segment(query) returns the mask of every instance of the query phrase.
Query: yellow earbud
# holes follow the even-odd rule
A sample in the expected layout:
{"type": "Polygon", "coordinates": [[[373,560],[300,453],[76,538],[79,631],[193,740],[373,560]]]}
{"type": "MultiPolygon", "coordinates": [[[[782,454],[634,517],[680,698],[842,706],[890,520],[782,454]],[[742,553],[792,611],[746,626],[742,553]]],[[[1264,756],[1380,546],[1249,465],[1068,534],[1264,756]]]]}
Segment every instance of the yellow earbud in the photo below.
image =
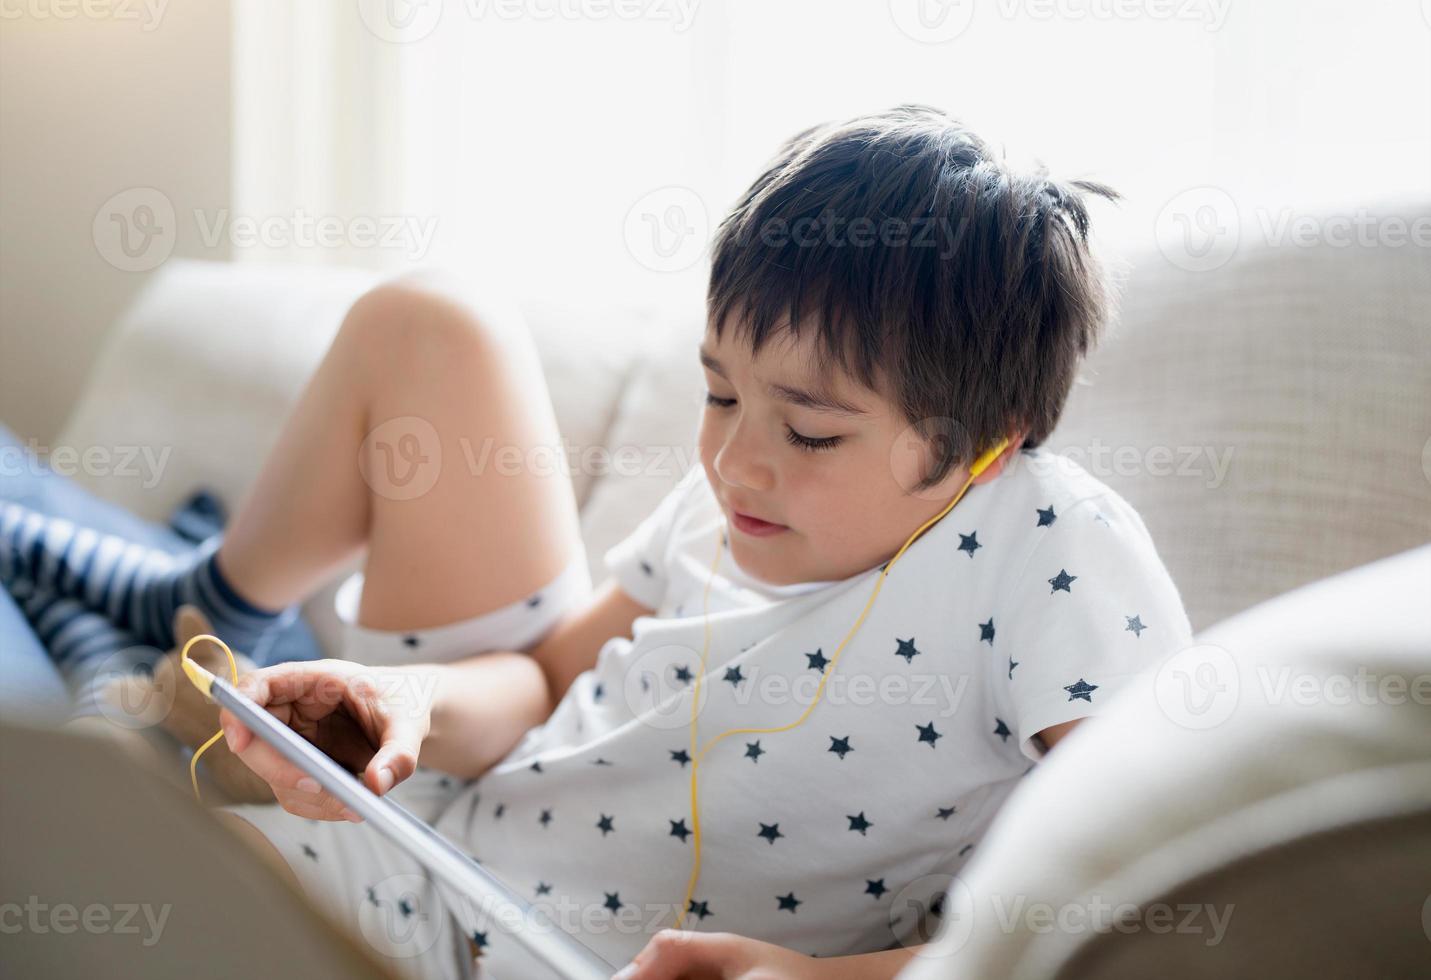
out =
{"type": "Polygon", "coordinates": [[[979,456],[970,467],[970,477],[975,478],[982,474],[1009,446],[1009,439],[1005,438],[993,447],[979,456]]]}

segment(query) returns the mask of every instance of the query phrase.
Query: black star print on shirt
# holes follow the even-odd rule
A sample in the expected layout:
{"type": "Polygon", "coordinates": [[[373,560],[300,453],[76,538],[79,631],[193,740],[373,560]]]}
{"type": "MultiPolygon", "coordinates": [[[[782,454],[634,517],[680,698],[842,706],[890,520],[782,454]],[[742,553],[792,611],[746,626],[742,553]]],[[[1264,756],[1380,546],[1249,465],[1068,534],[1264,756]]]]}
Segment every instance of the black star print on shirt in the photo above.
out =
{"type": "Polygon", "coordinates": [[[1058,591],[1062,591],[1071,593],[1071,584],[1077,580],[1078,576],[1069,575],[1066,570],[1061,569],[1059,573],[1055,577],[1048,580],[1052,587],[1051,594],[1058,591]]]}
{"type": "Polygon", "coordinates": [[[674,668],[674,676],[677,681],[683,683],[690,683],[693,679],[693,675],[689,668],[684,665],[679,665],[674,668]]]}
{"type": "Polygon", "coordinates": [[[758,740],[752,743],[747,743],[745,757],[750,758],[753,762],[758,763],[759,757],[766,752],[761,747],[761,742],[758,740]]]}
{"type": "Polygon", "coordinates": [[[1091,703],[1091,693],[1098,688],[1098,685],[1092,685],[1087,683],[1084,679],[1081,678],[1074,684],[1066,686],[1063,689],[1069,693],[1068,701],[1081,700],[1091,703]]]}
{"type": "Polygon", "coordinates": [[[604,907],[613,912],[619,911],[623,904],[619,898],[619,892],[615,893],[603,893],[605,896],[604,907]]]}
{"type": "Polygon", "coordinates": [[[992,645],[995,637],[995,628],[992,616],[987,622],[979,624],[980,632],[980,641],[985,641],[992,645]]]}
{"type": "Polygon", "coordinates": [[[969,535],[959,534],[961,540],[957,550],[967,553],[971,559],[975,552],[982,546],[977,540],[977,531],[969,533],[969,535]]]}
{"type": "Polygon", "coordinates": [[[593,702],[597,702],[601,701],[604,695],[604,688],[603,684],[598,682],[594,687],[592,692],[593,702]]]}
{"type": "Polygon", "coordinates": [[[672,761],[677,761],[683,769],[687,763],[691,762],[691,758],[685,749],[679,750],[668,750],[670,754],[672,761]]]}
{"type": "Polygon", "coordinates": [[[857,815],[846,815],[850,823],[848,830],[853,831],[857,831],[864,837],[868,829],[874,825],[866,818],[863,810],[857,815]]]}
{"type": "Polygon", "coordinates": [[[936,815],[939,819],[946,821],[957,812],[957,807],[953,806],[948,807],[942,807],[938,808],[936,815]]]}
{"type": "Polygon", "coordinates": [[[1006,743],[1008,738],[1012,733],[1004,721],[996,717],[996,727],[993,733],[1001,738],[1002,741],[1006,743]]]}
{"type": "Polygon", "coordinates": [[[830,736],[831,744],[828,751],[838,754],[840,759],[844,759],[845,755],[854,750],[850,744],[850,737],[846,736],[841,738],[830,736]]]}
{"type": "Polygon", "coordinates": [[[534,608],[540,604],[542,600],[542,596],[538,594],[533,596],[526,600],[526,606],[529,608],[534,608]]]}
{"type": "Polygon", "coordinates": [[[760,829],[757,836],[764,838],[772,845],[779,838],[786,836],[779,832],[779,823],[771,824],[760,823],[760,829]]]}
{"type": "Polygon", "coordinates": [[[1141,621],[1140,615],[1125,616],[1126,624],[1125,631],[1133,631],[1136,637],[1140,638],[1141,632],[1147,628],[1141,621]]]}
{"type": "Polygon", "coordinates": [[[812,653],[803,654],[807,657],[808,663],[808,668],[823,672],[830,661],[822,655],[822,648],[812,653]]]}
{"type": "Polygon", "coordinates": [[[898,646],[895,655],[906,658],[906,663],[912,662],[913,657],[917,655],[921,652],[916,648],[913,636],[908,640],[896,638],[898,646]]]}
{"type": "Polygon", "coordinates": [[[536,887],[535,891],[536,895],[541,896],[550,894],[552,887],[549,883],[543,882],[539,882],[536,887]]]}
{"type": "Polygon", "coordinates": [[[698,902],[693,899],[689,903],[687,913],[695,915],[699,919],[703,920],[706,917],[714,914],[709,910],[708,901],[702,901],[698,902]]]}
{"type": "Polygon", "coordinates": [[[318,856],[315,850],[306,843],[302,845],[302,851],[305,856],[316,862],[318,860],[318,856]]]}
{"type": "Polygon", "coordinates": [[[1014,668],[1020,664],[1011,658],[1009,660],[1008,675],[1008,679],[1011,680],[1014,668]]]}
{"type": "Polygon", "coordinates": [[[684,819],[678,820],[670,820],[671,827],[668,835],[678,837],[684,843],[692,832],[686,827],[684,819]]]}
{"type": "Polygon", "coordinates": [[[734,686],[738,686],[745,678],[742,673],[740,666],[728,667],[723,675],[723,680],[729,682],[734,686]]]}
{"type": "Polygon", "coordinates": [[[551,809],[542,809],[539,819],[539,823],[544,827],[548,826],[553,819],[551,809]]]}
{"type": "Polygon", "coordinates": [[[529,768],[532,771],[536,773],[543,773],[543,770],[540,761],[534,761],[529,768]]]}
{"type": "Polygon", "coordinates": [[[505,803],[499,803],[494,810],[494,819],[500,819],[503,815],[505,811],[505,803]]]}
{"type": "Polygon", "coordinates": [[[873,880],[866,880],[866,888],[865,893],[873,895],[877,900],[888,890],[884,883],[884,878],[873,880]]]}
{"type": "Polygon", "coordinates": [[[601,830],[603,838],[609,833],[614,831],[613,817],[601,813],[600,819],[595,826],[601,830]]]}
{"type": "Polygon", "coordinates": [[[487,947],[489,943],[486,932],[474,931],[472,934],[472,941],[479,953],[487,947]]]}
{"type": "Polygon", "coordinates": [[[412,634],[404,635],[403,644],[409,648],[415,648],[419,646],[421,641],[419,637],[412,634]]]}
{"type": "Polygon", "coordinates": [[[1046,509],[1037,509],[1038,519],[1037,527],[1043,527],[1050,526],[1056,521],[1057,516],[1051,503],[1046,509]]]}
{"type": "Polygon", "coordinates": [[[926,725],[916,725],[919,732],[918,742],[927,742],[933,749],[938,739],[944,736],[935,730],[933,722],[926,725]]]}
{"type": "Polygon", "coordinates": [[[777,900],[779,904],[779,910],[786,910],[792,913],[796,913],[798,905],[802,904],[802,900],[798,900],[792,891],[784,896],[777,896],[777,900]]]}

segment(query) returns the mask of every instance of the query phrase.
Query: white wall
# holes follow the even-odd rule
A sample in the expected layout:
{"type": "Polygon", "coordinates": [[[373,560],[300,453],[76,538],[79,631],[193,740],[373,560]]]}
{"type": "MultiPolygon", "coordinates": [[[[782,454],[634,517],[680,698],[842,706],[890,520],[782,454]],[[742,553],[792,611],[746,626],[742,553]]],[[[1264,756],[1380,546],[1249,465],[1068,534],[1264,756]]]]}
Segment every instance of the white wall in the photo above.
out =
{"type": "Polygon", "coordinates": [[[59,430],[113,319],[146,279],[146,272],[117,269],[100,251],[130,265],[115,248],[119,226],[108,212],[95,219],[103,207],[134,218],[135,207],[168,201],[176,214],[171,223],[159,208],[159,232],[136,262],[143,266],[165,254],[226,259],[231,251],[223,236],[209,246],[194,209],[213,214],[230,205],[232,148],[231,21],[229,0],[150,0],[134,4],[97,2],[88,6],[100,16],[84,16],[82,4],[60,0],[3,0],[0,4],[0,422],[43,445],[59,430]],[[153,188],[106,205],[114,195],[132,188],[153,188]]]}

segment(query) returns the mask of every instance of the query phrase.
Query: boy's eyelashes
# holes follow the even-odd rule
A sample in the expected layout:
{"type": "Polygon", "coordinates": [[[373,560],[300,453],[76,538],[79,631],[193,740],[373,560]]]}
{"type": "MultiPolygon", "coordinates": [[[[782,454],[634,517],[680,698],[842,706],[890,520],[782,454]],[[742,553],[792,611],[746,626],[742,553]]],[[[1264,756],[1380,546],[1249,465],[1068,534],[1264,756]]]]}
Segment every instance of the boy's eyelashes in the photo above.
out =
{"type": "MultiPolygon", "coordinates": [[[[807,437],[786,425],[786,439],[790,444],[807,451],[815,452],[833,450],[842,440],[843,436],[819,437],[807,437]]],[[[736,405],[736,400],[732,398],[723,398],[706,391],[705,400],[708,405],[718,408],[728,408],[736,405]]]]}

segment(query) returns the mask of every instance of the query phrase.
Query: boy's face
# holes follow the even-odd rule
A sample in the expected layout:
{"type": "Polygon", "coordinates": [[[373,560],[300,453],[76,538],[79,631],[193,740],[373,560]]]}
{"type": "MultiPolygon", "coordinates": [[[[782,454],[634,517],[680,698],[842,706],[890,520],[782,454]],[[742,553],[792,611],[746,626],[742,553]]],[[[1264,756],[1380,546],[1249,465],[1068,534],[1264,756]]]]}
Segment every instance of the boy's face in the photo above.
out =
{"type": "MultiPolygon", "coordinates": [[[[892,557],[915,530],[943,508],[969,477],[967,466],[954,469],[937,485],[916,493],[912,490],[932,463],[928,448],[889,400],[843,374],[822,387],[815,374],[811,331],[796,343],[787,329],[767,341],[756,359],[728,325],[720,342],[708,327],[700,349],[708,393],[697,440],[702,465],[729,528],[731,553],[744,571],[770,585],[843,579],[877,566],[892,557]],[[741,513],[776,526],[750,524],[741,513]],[[833,402],[841,408],[824,407],[811,401],[833,402]]],[[[998,465],[980,476],[980,482],[997,474],[998,465]]]]}

